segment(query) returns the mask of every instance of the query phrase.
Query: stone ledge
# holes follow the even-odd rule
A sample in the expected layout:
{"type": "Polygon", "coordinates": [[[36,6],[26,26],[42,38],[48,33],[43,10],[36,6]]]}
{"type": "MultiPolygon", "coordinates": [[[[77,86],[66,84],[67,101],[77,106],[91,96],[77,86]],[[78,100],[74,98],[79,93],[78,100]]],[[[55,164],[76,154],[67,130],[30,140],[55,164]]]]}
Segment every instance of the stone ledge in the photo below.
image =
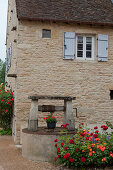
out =
{"type": "Polygon", "coordinates": [[[28,99],[36,100],[40,99],[44,99],[55,100],[67,100],[68,101],[72,100],[76,100],[76,97],[66,96],[29,96],[28,99]]]}

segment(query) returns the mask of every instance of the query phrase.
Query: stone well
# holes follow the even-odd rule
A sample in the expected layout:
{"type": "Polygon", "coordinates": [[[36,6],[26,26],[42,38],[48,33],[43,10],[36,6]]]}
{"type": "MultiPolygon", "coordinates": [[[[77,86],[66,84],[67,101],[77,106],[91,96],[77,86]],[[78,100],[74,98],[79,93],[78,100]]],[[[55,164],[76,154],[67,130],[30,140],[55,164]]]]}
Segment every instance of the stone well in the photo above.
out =
{"type": "MultiPolygon", "coordinates": [[[[38,131],[36,132],[31,132],[27,130],[29,129],[23,129],[22,134],[22,153],[23,157],[24,157],[30,160],[39,161],[46,161],[50,162],[53,161],[56,154],[55,153],[55,144],[54,140],[62,135],[59,133],[60,129],[61,128],[56,128],[56,130],[54,131],[50,131],[46,129],[48,128],[41,127],[43,128],[38,128],[38,131]]],[[[75,131],[71,132],[68,132],[68,135],[71,135],[75,133],[75,131]]]]}

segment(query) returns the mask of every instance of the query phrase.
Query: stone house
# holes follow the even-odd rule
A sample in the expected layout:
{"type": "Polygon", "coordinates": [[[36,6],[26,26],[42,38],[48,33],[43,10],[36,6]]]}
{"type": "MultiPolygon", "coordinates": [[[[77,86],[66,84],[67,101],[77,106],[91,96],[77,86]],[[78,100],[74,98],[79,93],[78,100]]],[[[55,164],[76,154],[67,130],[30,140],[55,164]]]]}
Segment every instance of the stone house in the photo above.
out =
{"type": "MultiPolygon", "coordinates": [[[[27,126],[28,117],[30,109],[30,101],[27,97],[34,94],[40,95],[63,96],[74,96],[77,98],[73,103],[73,110],[77,127],[79,122],[86,122],[89,124],[98,124],[105,123],[106,120],[113,122],[113,4],[112,0],[33,0],[9,0],[7,32],[7,56],[6,61],[7,65],[6,70],[6,78],[7,86],[13,89],[14,93],[14,108],[13,131],[14,139],[15,143],[21,143],[21,132],[22,128],[27,126]]],[[[39,113],[39,122],[40,126],[44,123],[43,118],[45,114],[39,113]]],[[[59,126],[62,122],[62,113],[55,113],[58,117],[59,126]]],[[[62,103],[56,101],[54,104],[61,105],[62,103]]],[[[50,102],[47,100],[46,104],[50,102]]]]}

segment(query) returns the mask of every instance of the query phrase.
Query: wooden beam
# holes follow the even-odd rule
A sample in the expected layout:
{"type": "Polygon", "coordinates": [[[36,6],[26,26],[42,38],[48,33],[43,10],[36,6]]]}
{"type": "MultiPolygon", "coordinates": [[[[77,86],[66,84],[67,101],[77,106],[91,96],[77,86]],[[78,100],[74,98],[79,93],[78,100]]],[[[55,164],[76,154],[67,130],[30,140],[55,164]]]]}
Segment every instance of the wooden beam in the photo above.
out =
{"type": "Polygon", "coordinates": [[[7,77],[12,77],[16,78],[17,76],[17,74],[7,74],[7,77]]]}
{"type": "Polygon", "coordinates": [[[38,107],[38,111],[45,112],[50,112],[61,111],[65,111],[65,110],[64,106],[60,106],[46,105],[39,105],[38,107]]]}

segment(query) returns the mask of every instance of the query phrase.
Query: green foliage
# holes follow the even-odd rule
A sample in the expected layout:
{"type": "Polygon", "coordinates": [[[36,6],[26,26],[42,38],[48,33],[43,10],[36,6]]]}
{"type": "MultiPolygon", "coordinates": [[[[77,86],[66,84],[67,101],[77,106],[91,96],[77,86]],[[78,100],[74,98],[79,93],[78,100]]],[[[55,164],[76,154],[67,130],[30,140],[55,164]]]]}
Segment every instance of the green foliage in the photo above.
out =
{"type": "Polygon", "coordinates": [[[4,62],[0,59],[0,85],[1,83],[5,84],[5,73],[6,63],[4,62]]]}
{"type": "Polygon", "coordinates": [[[3,82],[0,86],[0,127],[4,128],[2,129],[7,129],[11,128],[12,113],[13,109],[12,107],[13,105],[14,100],[13,96],[13,92],[10,90],[5,91],[5,89],[3,85],[3,82]]]}
{"type": "Polygon", "coordinates": [[[12,135],[12,129],[11,128],[6,130],[1,129],[0,131],[0,135],[12,135]]]}
{"type": "Polygon", "coordinates": [[[93,131],[89,129],[82,124],[80,129],[78,129],[77,133],[71,136],[65,135],[66,136],[63,135],[54,141],[58,143],[55,144],[56,149],[57,157],[55,157],[55,161],[59,164],[61,164],[65,165],[69,167],[76,168],[85,167],[83,168],[94,167],[100,167],[113,166],[113,135],[112,133],[108,135],[109,134],[105,131],[109,128],[105,125],[101,126],[102,130],[103,128],[102,133],[100,133],[97,126],[95,127],[94,127],[93,131]]]}

